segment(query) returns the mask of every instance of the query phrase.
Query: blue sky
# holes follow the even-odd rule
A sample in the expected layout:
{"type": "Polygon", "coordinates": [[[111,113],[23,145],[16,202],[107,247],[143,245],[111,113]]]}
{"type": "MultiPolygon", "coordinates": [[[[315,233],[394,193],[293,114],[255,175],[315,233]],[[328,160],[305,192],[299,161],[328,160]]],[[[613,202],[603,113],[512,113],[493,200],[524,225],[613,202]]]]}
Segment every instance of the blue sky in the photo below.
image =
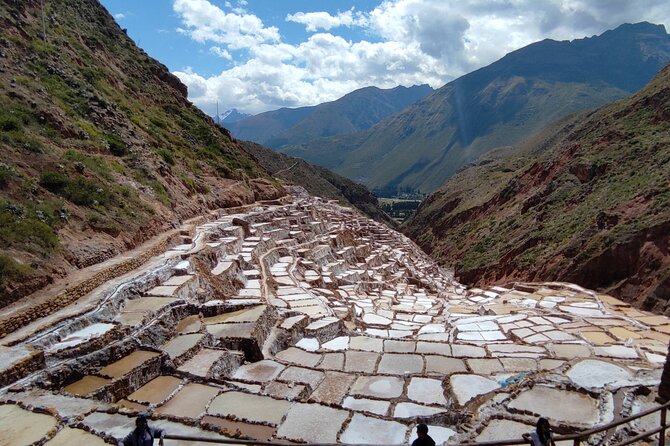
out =
{"type": "Polygon", "coordinates": [[[461,75],[493,62],[508,52],[545,38],[563,40],[595,35],[626,22],[650,21],[668,26],[670,22],[670,1],[663,0],[432,0],[100,0],[103,4],[141,48],[164,64],[188,86],[190,100],[212,115],[218,102],[221,111],[232,108],[251,114],[278,108],[311,105],[336,99],[353,90],[371,85],[383,88],[427,83],[436,88],[461,75]]]}

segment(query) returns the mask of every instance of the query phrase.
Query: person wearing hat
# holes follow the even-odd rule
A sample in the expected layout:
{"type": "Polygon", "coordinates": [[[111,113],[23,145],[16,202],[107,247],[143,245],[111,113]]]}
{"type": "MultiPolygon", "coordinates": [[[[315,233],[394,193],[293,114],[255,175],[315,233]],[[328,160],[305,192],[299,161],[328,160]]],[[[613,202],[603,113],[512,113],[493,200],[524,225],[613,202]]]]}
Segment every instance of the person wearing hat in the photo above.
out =
{"type": "Polygon", "coordinates": [[[163,429],[149,427],[148,424],[146,415],[139,415],[136,420],[136,428],[131,432],[122,440],[118,441],[118,446],[153,446],[155,437],[159,437],[159,446],[165,445],[163,441],[164,433],[163,429]]]}

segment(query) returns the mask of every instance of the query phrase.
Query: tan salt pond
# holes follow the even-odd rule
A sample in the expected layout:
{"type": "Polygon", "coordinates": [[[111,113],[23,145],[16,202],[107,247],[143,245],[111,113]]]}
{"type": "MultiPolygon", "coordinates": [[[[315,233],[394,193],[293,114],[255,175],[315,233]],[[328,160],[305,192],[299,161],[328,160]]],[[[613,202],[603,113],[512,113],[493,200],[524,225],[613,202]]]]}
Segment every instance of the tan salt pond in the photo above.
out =
{"type": "Polygon", "coordinates": [[[592,426],[599,420],[598,404],[596,400],[584,394],[557,389],[544,386],[536,385],[532,389],[522,392],[507,406],[512,409],[531,412],[550,419],[551,423],[581,424],[592,426]]]}
{"type": "Polygon", "coordinates": [[[66,426],[52,439],[44,444],[48,446],[67,446],[76,445],[97,446],[108,446],[109,444],[99,437],[81,429],[74,429],[66,426]]]}
{"type": "Polygon", "coordinates": [[[17,405],[9,404],[5,405],[0,405],[0,446],[10,446],[31,444],[41,439],[49,432],[56,427],[58,423],[57,419],[50,415],[34,413],[23,409],[17,405]]]}
{"type": "Polygon", "coordinates": [[[514,421],[503,419],[495,419],[490,422],[476,438],[476,442],[509,440],[514,439],[520,439],[524,433],[528,433],[536,429],[535,427],[514,421]]]}
{"type": "Polygon", "coordinates": [[[234,417],[235,419],[276,425],[280,423],[287,410],[291,407],[292,403],[284,400],[280,400],[269,397],[233,391],[231,392],[226,392],[216,397],[211,403],[207,411],[211,415],[216,415],[226,417],[234,417]]]}
{"type": "Polygon", "coordinates": [[[150,359],[157,357],[160,354],[154,352],[138,350],[115,362],[108,365],[99,371],[99,374],[111,378],[120,378],[143,364],[150,359]]]}
{"type": "Polygon", "coordinates": [[[325,372],[325,377],[310,397],[311,400],[328,404],[340,404],[354,381],[356,376],[339,372],[329,372],[325,372]]]}
{"type": "Polygon", "coordinates": [[[81,379],[63,388],[65,392],[75,395],[85,396],[99,389],[112,381],[109,379],[91,375],[87,375],[81,379]]]}
{"type": "Polygon", "coordinates": [[[128,399],[143,403],[154,404],[159,404],[161,403],[178,388],[182,381],[180,379],[170,376],[159,376],[146,384],[136,391],[128,396],[128,399]]]}
{"type": "Polygon", "coordinates": [[[189,334],[177,336],[173,338],[160,347],[160,349],[166,352],[172,359],[176,359],[196,346],[205,335],[198,333],[193,334],[189,334]]]}
{"type": "Polygon", "coordinates": [[[203,348],[194,356],[179,367],[177,370],[202,377],[207,377],[212,366],[223,356],[225,352],[221,350],[203,348]]]}
{"type": "Polygon", "coordinates": [[[155,410],[155,413],[193,419],[197,418],[205,412],[206,407],[213,398],[219,393],[220,389],[213,387],[195,383],[191,383],[186,385],[172,398],[166,403],[155,410]]]}

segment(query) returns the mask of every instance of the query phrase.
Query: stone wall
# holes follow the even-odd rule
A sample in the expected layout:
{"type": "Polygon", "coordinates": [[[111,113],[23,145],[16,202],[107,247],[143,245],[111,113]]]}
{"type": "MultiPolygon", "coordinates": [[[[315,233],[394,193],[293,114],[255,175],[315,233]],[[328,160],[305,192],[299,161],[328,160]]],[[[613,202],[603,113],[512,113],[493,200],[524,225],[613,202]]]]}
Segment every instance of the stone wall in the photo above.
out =
{"type": "Polygon", "coordinates": [[[31,307],[24,311],[0,322],[0,338],[4,337],[13,332],[38,319],[58,311],[80,299],[106,282],[136,269],[153,257],[166,251],[168,247],[173,241],[175,236],[165,239],[148,250],[132,258],[125,260],[96,273],[91,277],[76,285],[71,287],[41,303],[31,307]]]}

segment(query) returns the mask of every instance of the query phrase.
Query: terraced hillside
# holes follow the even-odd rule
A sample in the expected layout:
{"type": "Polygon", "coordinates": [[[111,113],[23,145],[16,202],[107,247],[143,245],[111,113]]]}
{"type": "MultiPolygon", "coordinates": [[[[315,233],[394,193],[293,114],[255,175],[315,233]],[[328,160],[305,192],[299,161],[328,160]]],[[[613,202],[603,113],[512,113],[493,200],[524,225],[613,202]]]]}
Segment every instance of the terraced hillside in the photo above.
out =
{"type": "Polygon", "coordinates": [[[668,252],[668,231],[670,221],[670,66],[666,66],[654,80],[637,94],[596,111],[568,119],[515,149],[482,159],[479,163],[461,170],[439,190],[428,197],[404,229],[430,255],[444,265],[452,265],[460,279],[467,283],[492,283],[513,280],[565,280],[607,292],[649,310],[668,314],[668,292],[670,285],[670,256],[668,252]]]}
{"type": "Polygon", "coordinates": [[[391,197],[401,192],[433,192],[458,170],[490,150],[518,143],[555,121],[572,113],[604,105],[633,93],[650,81],[670,59],[670,37],[663,26],[646,23],[626,24],[598,36],[570,41],[543,40],[513,52],[494,63],[450,82],[417,103],[364,131],[283,147],[282,152],[325,167],[365,185],[380,196],[391,197]]]}
{"type": "MultiPolygon", "coordinates": [[[[532,430],[538,416],[547,416],[558,433],[580,432],[653,406],[670,335],[670,319],[640,311],[616,299],[567,283],[512,283],[486,289],[465,289],[402,235],[347,208],[310,196],[294,188],[291,195],[277,201],[218,211],[211,219],[182,229],[179,242],[155,251],[148,261],[117,280],[105,283],[75,302],[27,323],[17,312],[0,309],[0,438],[11,444],[112,444],[132,430],[136,414],[149,413],[151,426],[163,428],[167,438],[183,435],[214,439],[239,438],[293,443],[406,444],[416,437],[415,424],[425,422],[437,444],[514,439],[532,430]]],[[[653,420],[644,419],[590,437],[591,444],[622,440],[652,426],[653,420]]]]}
{"type": "Polygon", "coordinates": [[[248,203],[260,198],[275,198],[285,193],[258,163],[235,143],[226,132],[186,100],[186,87],[163,66],[139,49],[96,0],[60,0],[44,2],[32,0],[0,2],[0,205],[0,307],[82,268],[92,265],[139,245],[150,237],[178,226],[184,219],[207,213],[209,209],[248,203]],[[45,19],[46,36],[42,30],[42,11],[45,19]]]}

